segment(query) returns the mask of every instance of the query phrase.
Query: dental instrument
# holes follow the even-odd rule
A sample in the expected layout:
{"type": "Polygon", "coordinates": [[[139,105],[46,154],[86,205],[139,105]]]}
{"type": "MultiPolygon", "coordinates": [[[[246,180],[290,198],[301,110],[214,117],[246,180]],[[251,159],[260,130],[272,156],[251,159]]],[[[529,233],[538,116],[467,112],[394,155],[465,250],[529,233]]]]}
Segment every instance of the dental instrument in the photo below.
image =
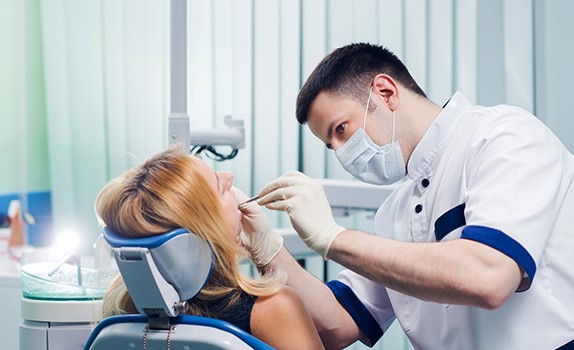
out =
{"type": "Polygon", "coordinates": [[[260,198],[258,194],[257,196],[252,197],[245,201],[239,204],[239,206],[244,205],[251,202],[258,200],[260,198]]]}

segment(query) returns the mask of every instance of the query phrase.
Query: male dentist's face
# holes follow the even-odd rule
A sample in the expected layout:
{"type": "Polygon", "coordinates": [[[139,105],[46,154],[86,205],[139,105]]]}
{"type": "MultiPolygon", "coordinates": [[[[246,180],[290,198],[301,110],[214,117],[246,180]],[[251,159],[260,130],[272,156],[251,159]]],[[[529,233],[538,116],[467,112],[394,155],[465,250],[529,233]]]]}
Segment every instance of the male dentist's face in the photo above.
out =
{"type": "Polygon", "coordinates": [[[311,132],[323,142],[329,149],[336,150],[344,144],[354,133],[358,129],[363,126],[363,119],[364,107],[357,101],[349,97],[334,94],[327,92],[320,92],[310,106],[307,122],[311,132]]]}

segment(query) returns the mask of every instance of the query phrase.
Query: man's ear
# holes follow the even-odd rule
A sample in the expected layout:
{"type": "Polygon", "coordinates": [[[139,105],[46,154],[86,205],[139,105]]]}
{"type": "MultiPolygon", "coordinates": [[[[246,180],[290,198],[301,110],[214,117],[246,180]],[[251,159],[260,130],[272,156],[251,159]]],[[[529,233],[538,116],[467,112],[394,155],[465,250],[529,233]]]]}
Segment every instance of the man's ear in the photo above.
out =
{"type": "Polygon", "coordinates": [[[378,74],[373,81],[374,92],[379,94],[387,105],[390,110],[396,110],[398,102],[397,98],[398,96],[398,88],[397,84],[394,79],[390,76],[385,74],[378,74]]]}

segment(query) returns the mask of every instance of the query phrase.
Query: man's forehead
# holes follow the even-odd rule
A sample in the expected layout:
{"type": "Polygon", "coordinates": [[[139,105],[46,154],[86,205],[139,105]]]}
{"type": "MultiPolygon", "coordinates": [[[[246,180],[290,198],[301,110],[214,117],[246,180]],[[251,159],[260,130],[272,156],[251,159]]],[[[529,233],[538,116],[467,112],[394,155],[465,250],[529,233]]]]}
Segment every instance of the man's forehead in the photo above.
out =
{"type": "Polygon", "coordinates": [[[333,113],[331,109],[333,105],[332,101],[336,98],[329,93],[324,91],[317,95],[317,96],[310,105],[307,122],[310,130],[315,136],[322,140],[326,139],[329,120],[333,113]]]}
{"type": "Polygon", "coordinates": [[[307,122],[312,133],[324,142],[329,140],[330,136],[329,133],[332,132],[333,128],[344,119],[352,116],[354,111],[359,105],[358,101],[354,98],[341,94],[324,91],[317,95],[310,107],[307,122]]]}

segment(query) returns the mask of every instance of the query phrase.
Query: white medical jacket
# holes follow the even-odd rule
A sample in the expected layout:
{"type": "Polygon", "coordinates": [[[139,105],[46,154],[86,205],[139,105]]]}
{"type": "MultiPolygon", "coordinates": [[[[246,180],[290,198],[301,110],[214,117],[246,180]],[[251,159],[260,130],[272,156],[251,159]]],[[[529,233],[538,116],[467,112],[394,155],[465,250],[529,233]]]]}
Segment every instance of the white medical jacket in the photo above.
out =
{"type": "Polygon", "coordinates": [[[574,158],[552,132],[534,116],[519,108],[503,105],[491,107],[472,106],[462,94],[457,92],[437,117],[413,152],[408,164],[408,178],[390,196],[379,209],[375,217],[375,234],[396,240],[414,242],[435,242],[459,239],[467,239],[479,242],[500,251],[513,259],[525,272],[519,288],[504,305],[495,310],[423,301],[386,288],[348,270],[343,271],[336,280],[328,283],[338,300],[349,312],[372,345],[378,340],[396,317],[415,349],[491,350],[496,349],[556,349],[574,339],[574,158]]]}

